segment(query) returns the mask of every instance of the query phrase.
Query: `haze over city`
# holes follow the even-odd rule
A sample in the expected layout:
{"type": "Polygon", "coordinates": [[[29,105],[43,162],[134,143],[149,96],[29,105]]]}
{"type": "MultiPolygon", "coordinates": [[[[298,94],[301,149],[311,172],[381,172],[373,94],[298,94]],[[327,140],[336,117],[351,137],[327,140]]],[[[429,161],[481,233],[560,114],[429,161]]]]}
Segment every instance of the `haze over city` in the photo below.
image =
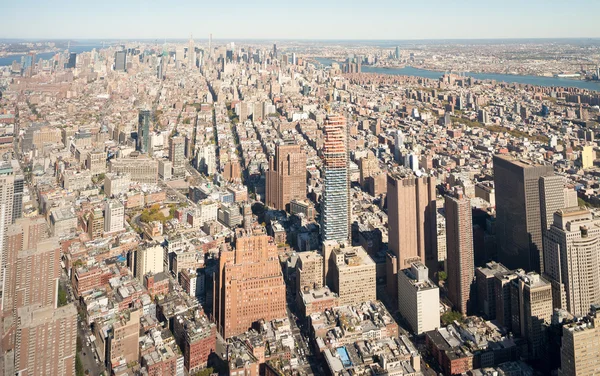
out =
{"type": "Polygon", "coordinates": [[[271,0],[262,0],[249,2],[237,0],[221,3],[178,0],[169,2],[155,1],[107,1],[92,3],[68,0],[49,1],[23,0],[0,3],[0,13],[11,16],[4,19],[0,38],[76,39],[101,38],[126,39],[144,39],[183,38],[191,33],[198,38],[206,39],[210,32],[219,38],[292,39],[470,39],[493,38],[600,38],[596,16],[600,11],[600,4],[593,0],[575,0],[567,2],[555,0],[506,1],[466,0],[455,2],[440,0],[426,1],[382,1],[371,3],[360,1],[324,1],[309,0],[294,4],[271,0]]]}

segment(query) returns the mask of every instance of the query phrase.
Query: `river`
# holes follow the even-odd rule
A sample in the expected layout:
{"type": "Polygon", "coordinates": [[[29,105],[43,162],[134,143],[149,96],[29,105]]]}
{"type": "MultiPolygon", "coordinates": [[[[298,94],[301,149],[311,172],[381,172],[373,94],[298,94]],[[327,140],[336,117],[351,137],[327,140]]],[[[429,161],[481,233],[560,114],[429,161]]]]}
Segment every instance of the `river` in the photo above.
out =
{"type": "MultiPolygon", "coordinates": [[[[600,91],[600,82],[596,81],[585,81],[563,78],[504,74],[476,73],[466,72],[465,75],[481,80],[494,80],[498,82],[515,83],[533,85],[547,87],[572,87],[596,91],[600,91]]],[[[402,68],[388,68],[367,66],[363,65],[361,69],[363,73],[371,73],[412,76],[433,79],[438,79],[445,73],[440,71],[433,71],[415,68],[409,66],[402,68]]],[[[335,60],[324,58],[314,58],[321,64],[327,66],[331,64],[335,60]]]]}
{"type": "MultiPolygon", "coordinates": [[[[93,45],[83,45],[71,46],[69,51],[77,53],[77,54],[90,51],[94,48],[98,50],[102,48],[102,45],[98,44],[93,45]]],[[[17,55],[11,55],[4,57],[0,57],[0,67],[4,66],[8,66],[12,65],[12,62],[15,61],[20,62],[22,57],[27,56],[27,54],[21,54],[17,55]]],[[[36,54],[36,61],[39,61],[40,59],[47,60],[51,58],[60,52],[65,51],[63,50],[55,52],[48,52],[36,54]]]]}

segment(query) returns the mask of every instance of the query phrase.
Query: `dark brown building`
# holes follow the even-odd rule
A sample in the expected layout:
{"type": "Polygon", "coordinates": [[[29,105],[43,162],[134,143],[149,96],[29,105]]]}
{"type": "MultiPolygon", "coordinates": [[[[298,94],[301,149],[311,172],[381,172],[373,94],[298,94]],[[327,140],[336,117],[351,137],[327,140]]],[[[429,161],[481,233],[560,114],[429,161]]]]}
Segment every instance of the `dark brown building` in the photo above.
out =
{"type": "Polygon", "coordinates": [[[301,149],[299,145],[277,145],[276,149],[275,156],[270,158],[269,169],[266,174],[266,205],[279,210],[289,210],[289,204],[294,199],[302,200],[306,198],[306,155],[301,149]]]}

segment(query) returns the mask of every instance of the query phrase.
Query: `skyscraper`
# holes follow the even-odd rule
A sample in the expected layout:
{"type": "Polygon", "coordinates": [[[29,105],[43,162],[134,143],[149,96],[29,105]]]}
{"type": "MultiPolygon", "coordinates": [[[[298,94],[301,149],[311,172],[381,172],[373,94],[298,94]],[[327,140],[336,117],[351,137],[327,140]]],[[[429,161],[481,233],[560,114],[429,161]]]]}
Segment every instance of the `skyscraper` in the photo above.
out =
{"type": "Polygon", "coordinates": [[[169,159],[172,163],[172,167],[173,169],[172,174],[173,178],[178,179],[185,177],[185,165],[186,161],[185,154],[185,138],[181,136],[177,136],[169,138],[169,159]]]}
{"type": "Polygon", "coordinates": [[[286,317],[286,288],[279,262],[277,248],[272,238],[267,235],[251,235],[239,228],[236,233],[235,248],[231,250],[221,250],[219,260],[219,268],[215,277],[214,289],[214,315],[220,331],[224,337],[228,338],[242,333],[248,330],[253,323],[261,319],[266,321],[286,317]]]}
{"type": "Polygon", "coordinates": [[[68,62],[66,68],[75,68],[76,66],[76,61],[77,55],[75,52],[71,52],[69,56],[68,62]]]}
{"type": "Polygon", "coordinates": [[[188,48],[188,69],[194,69],[196,65],[195,48],[193,37],[191,34],[190,37],[188,48]]]}
{"type": "Polygon", "coordinates": [[[152,113],[148,110],[141,110],[139,113],[138,122],[138,126],[136,150],[140,151],[142,153],[147,153],[149,148],[150,142],[150,131],[152,119],[152,113]]]}
{"type": "Polygon", "coordinates": [[[528,271],[543,271],[542,250],[542,221],[541,217],[539,179],[540,177],[553,175],[553,165],[543,165],[516,159],[509,156],[497,155],[493,158],[494,168],[494,178],[496,193],[496,232],[499,245],[498,251],[499,261],[510,269],[522,268],[528,271]]]}
{"type": "Polygon", "coordinates": [[[428,266],[432,274],[437,268],[436,181],[434,177],[426,177],[402,176],[395,174],[389,174],[387,180],[387,204],[388,210],[389,248],[392,258],[387,261],[395,263],[395,265],[388,266],[388,292],[396,296],[397,277],[396,273],[390,271],[410,268],[413,262],[421,262],[428,266]]]}
{"type": "Polygon", "coordinates": [[[473,246],[472,213],[470,199],[464,196],[462,192],[456,192],[454,196],[445,196],[446,227],[447,266],[448,278],[448,297],[453,304],[456,310],[466,315],[471,311],[473,302],[471,295],[474,278],[474,257],[473,246]]]}
{"type": "Polygon", "coordinates": [[[12,222],[13,216],[15,179],[14,170],[12,165],[9,161],[0,162],[0,246],[1,256],[0,263],[2,276],[5,276],[8,258],[7,241],[7,228],[12,222]]]}
{"type": "Polygon", "coordinates": [[[350,216],[349,183],[348,142],[348,131],[346,125],[346,119],[342,116],[333,115],[327,117],[324,127],[323,163],[324,177],[324,187],[321,216],[323,241],[331,240],[344,241],[348,239],[350,234],[349,230],[350,216]]]}
{"type": "Polygon", "coordinates": [[[544,248],[545,274],[553,281],[554,307],[566,309],[575,316],[582,316],[588,313],[591,304],[600,304],[600,229],[593,218],[592,213],[578,207],[558,210],[554,215],[554,222],[546,234],[544,241],[544,248]],[[564,288],[564,297],[561,295],[564,288]],[[562,306],[564,302],[567,306],[562,306]]]}
{"type": "Polygon", "coordinates": [[[278,210],[287,210],[290,203],[293,199],[297,199],[301,200],[306,198],[306,154],[302,152],[299,145],[276,145],[275,156],[270,158],[269,165],[269,169],[266,173],[266,204],[278,210]]]}
{"type": "Polygon", "coordinates": [[[115,71],[126,71],[126,51],[118,51],[116,52],[115,53],[115,71]]]}
{"type": "Polygon", "coordinates": [[[277,59],[277,48],[276,44],[273,44],[273,58],[276,59],[277,59]]]}

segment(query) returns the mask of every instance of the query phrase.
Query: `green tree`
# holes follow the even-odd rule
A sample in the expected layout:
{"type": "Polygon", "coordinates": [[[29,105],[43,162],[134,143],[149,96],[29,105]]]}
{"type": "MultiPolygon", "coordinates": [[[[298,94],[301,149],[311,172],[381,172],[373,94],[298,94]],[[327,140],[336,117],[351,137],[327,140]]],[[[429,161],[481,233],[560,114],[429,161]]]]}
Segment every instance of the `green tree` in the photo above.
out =
{"type": "Polygon", "coordinates": [[[80,358],[79,353],[77,353],[76,358],[75,371],[76,369],[76,376],[85,376],[85,372],[84,369],[83,364],[80,358]]]}
{"type": "Polygon", "coordinates": [[[447,278],[447,273],[445,271],[442,271],[438,272],[438,280],[443,281],[445,281],[447,278]]]}
{"type": "Polygon", "coordinates": [[[64,306],[68,304],[67,293],[62,284],[59,283],[58,294],[58,307],[60,307],[64,306]]]}
{"type": "Polygon", "coordinates": [[[448,311],[441,316],[441,320],[444,326],[448,325],[456,321],[462,322],[463,316],[462,318],[462,314],[456,311],[448,311]]]}

